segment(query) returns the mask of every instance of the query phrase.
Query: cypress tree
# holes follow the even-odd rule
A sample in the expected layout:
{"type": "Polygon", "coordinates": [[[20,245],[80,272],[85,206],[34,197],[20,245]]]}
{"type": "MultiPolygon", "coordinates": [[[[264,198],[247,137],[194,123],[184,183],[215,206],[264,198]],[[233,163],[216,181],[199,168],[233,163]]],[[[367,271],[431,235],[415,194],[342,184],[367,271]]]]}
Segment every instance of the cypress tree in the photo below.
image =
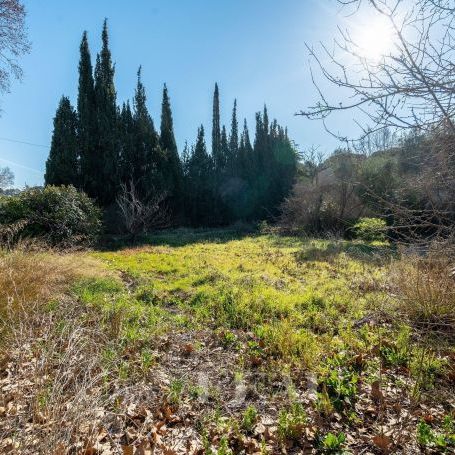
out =
{"type": "Polygon", "coordinates": [[[160,140],[160,146],[166,160],[166,169],[165,176],[167,189],[170,191],[170,203],[174,213],[180,210],[181,204],[183,179],[182,164],[179,156],[174,133],[172,112],[166,84],[164,84],[163,92],[161,117],[160,140]]]}
{"type": "Polygon", "coordinates": [[[254,174],[253,151],[250,139],[248,127],[246,118],[244,122],[243,130],[241,136],[238,155],[237,162],[237,171],[240,176],[245,179],[250,179],[254,174]]]}
{"type": "Polygon", "coordinates": [[[94,170],[99,172],[97,175],[97,197],[100,203],[107,206],[115,200],[119,182],[118,177],[119,141],[118,130],[118,116],[116,102],[116,94],[114,82],[114,76],[115,70],[112,61],[109,43],[107,21],[105,19],[102,34],[102,48],[101,53],[97,56],[97,60],[95,70],[95,90],[96,110],[97,142],[97,148],[99,156],[96,161],[101,160],[100,167],[96,166],[94,170]]]}
{"type": "Polygon", "coordinates": [[[78,165],[77,115],[68,98],[63,96],[60,101],[54,120],[54,127],[51,145],[50,153],[46,163],[45,182],[46,185],[73,185],[77,187],[79,182],[78,165]]]}
{"type": "Polygon", "coordinates": [[[187,189],[189,197],[187,208],[188,217],[191,223],[196,226],[201,226],[213,223],[212,215],[213,211],[212,176],[212,161],[207,152],[205,141],[204,128],[202,124],[198,131],[196,144],[191,155],[188,162],[187,185],[187,189]]]}
{"type": "Polygon", "coordinates": [[[233,163],[237,156],[239,144],[238,130],[237,109],[237,100],[235,100],[232,115],[231,126],[231,130],[229,142],[229,146],[230,156],[233,163]]]}
{"type": "Polygon", "coordinates": [[[131,181],[134,181],[135,157],[135,125],[129,101],[123,104],[120,116],[120,130],[121,148],[119,165],[120,167],[120,182],[124,184],[130,184],[131,181]]]}
{"type": "Polygon", "coordinates": [[[145,89],[141,77],[141,68],[139,68],[137,75],[137,85],[134,100],[135,143],[135,149],[134,170],[133,175],[135,184],[140,196],[145,199],[152,195],[151,192],[161,192],[165,190],[163,180],[164,180],[162,172],[164,159],[159,146],[159,139],[152,119],[148,111],[146,103],[147,99],[145,89]]]}
{"type": "Polygon", "coordinates": [[[213,102],[213,113],[212,136],[212,155],[214,162],[215,168],[217,171],[221,170],[223,165],[223,161],[221,147],[221,133],[220,110],[220,105],[219,90],[218,85],[216,82],[214,91],[213,102]]]}
{"type": "Polygon", "coordinates": [[[95,117],[95,98],[93,72],[89,47],[87,36],[87,32],[84,32],[80,46],[79,77],[78,97],[77,102],[78,126],[78,140],[80,159],[80,184],[84,191],[92,197],[97,197],[97,181],[99,177],[99,172],[100,166],[97,160],[96,140],[95,117]]]}
{"type": "Polygon", "coordinates": [[[223,125],[221,133],[220,148],[219,169],[218,169],[220,173],[224,171],[225,171],[226,166],[229,159],[230,152],[229,148],[229,144],[227,134],[226,127],[223,125]]]}

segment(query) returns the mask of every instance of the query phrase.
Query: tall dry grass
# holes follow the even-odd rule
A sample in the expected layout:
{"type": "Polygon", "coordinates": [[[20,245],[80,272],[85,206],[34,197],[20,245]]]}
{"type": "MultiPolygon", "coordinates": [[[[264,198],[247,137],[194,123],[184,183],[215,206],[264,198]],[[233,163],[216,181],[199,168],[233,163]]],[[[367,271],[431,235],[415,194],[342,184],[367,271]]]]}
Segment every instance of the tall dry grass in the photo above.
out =
{"type": "Polygon", "coordinates": [[[437,254],[432,252],[424,256],[403,256],[401,260],[396,262],[392,268],[392,282],[397,298],[397,308],[400,316],[413,326],[424,331],[428,334],[439,335],[446,337],[455,337],[455,283],[454,264],[450,256],[438,250],[437,254]]]}
{"type": "Polygon", "coordinates": [[[12,250],[0,250],[0,317],[4,322],[18,314],[29,313],[38,306],[43,304],[54,298],[60,297],[77,278],[104,273],[97,262],[82,253],[65,254],[27,244],[23,244],[12,250]]]}
{"type": "Polygon", "coordinates": [[[98,263],[81,253],[61,254],[50,251],[22,247],[11,251],[0,251],[0,320],[2,324],[2,341],[0,348],[0,453],[39,454],[65,454],[71,448],[83,451],[91,447],[96,439],[101,405],[103,380],[106,373],[102,366],[102,352],[107,342],[97,323],[97,316],[72,299],[67,292],[76,279],[88,275],[104,274],[98,263]],[[57,302],[50,310],[47,304],[51,301],[57,302]]]}

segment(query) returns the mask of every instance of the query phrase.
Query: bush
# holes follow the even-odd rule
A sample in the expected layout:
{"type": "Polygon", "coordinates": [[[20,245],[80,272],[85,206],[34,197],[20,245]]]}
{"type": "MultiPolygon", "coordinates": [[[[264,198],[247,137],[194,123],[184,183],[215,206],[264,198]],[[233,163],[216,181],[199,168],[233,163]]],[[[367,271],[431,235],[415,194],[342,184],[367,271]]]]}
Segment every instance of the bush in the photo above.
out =
{"type": "Polygon", "coordinates": [[[360,218],[354,225],[352,229],[355,238],[360,239],[366,241],[382,241],[386,239],[386,232],[387,226],[385,221],[379,218],[360,218]]]}
{"type": "Polygon", "coordinates": [[[44,188],[30,188],[15,196],[0,198],[0,234],[4,243],[15,244],[20,238],[37,238],[52,246],[68,247],[89,245],[95,241],[101,229],[101,211],[86,194],[79,192],[72,186],[48,186],[44,188]]]}

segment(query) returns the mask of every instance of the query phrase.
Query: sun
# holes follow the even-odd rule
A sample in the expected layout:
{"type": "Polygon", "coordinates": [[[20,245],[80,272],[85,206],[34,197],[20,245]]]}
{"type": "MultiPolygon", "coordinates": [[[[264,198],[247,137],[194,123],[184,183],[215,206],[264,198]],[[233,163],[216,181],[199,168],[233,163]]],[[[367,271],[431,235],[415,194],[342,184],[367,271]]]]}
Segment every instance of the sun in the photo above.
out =
{"type": "Polygon", "coordinates": [[[367,59],[376,61],[391,53],[393,49],[395,40],[395,33],[389,21],[385,18],[376,17],[376,18],[367,20],[361,25],[354,26],[353,41],[356,45],[356,49],[360,56],[367,59]]]}

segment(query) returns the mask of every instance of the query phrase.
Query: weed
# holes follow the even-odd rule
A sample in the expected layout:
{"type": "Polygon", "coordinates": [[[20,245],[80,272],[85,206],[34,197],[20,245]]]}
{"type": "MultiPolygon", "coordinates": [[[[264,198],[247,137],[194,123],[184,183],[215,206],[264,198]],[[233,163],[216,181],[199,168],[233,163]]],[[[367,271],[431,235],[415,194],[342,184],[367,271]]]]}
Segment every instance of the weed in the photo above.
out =
{"type": "Polygon", "coordinates": [[[319,380],[318,387],[319,392],[318,396],[319,406],[327,411],[333,407],[337,412],[342,412],[352,407],[355,403],[357,396],[358,373],[353,368],[349,361],[349,356],[344,353],[341,353],[326,361],[326,365],[319,380]]]}
{"type": "Polygon", "coordinates": [[[248,433],[252,432],[253,429],[258,420],[258,413],[257,409],[253,406],[248,406],[246,410],[244,412],[241,425],[242,429],[248,433]]]}
{"type": "Polygon", "coordinates": [[[441,431],[436,431],[428,424],[422,421],[418,424],[416,437],[419,445],[424,448],[429,448],[433,447],[446,450],[450,448],[455,448],[455,427],[453,418],[450,416],[445,416],[442,426],[441,431]]]}
{"type": "Polygon", "coordinates": [[[319,448],[321,449],[323,453],[330,454],[343,454],[347,453],[342,449],[346,441],[346,437],[344,433],[338,433],[337,435],[332,433],[328,433],[325,437],[321,438],[318,444],[319,448]]]}
{"type": "Polygon", "coordinates": [[[181,379],[175,379],[173,380],[172,380],[169,386],[168,397],[169,403],[176,406],[180,404],[182,397],[185,385],[184,381],[181,379]]]}
{"type": "Polygon", "coordinates": [[[301,403],[293,403],[289,409],[281,410],[278,417],[278,435],[282,441],[295,440],[301,437],[305,428],[307,421],[306,413],[301,403]]]}

